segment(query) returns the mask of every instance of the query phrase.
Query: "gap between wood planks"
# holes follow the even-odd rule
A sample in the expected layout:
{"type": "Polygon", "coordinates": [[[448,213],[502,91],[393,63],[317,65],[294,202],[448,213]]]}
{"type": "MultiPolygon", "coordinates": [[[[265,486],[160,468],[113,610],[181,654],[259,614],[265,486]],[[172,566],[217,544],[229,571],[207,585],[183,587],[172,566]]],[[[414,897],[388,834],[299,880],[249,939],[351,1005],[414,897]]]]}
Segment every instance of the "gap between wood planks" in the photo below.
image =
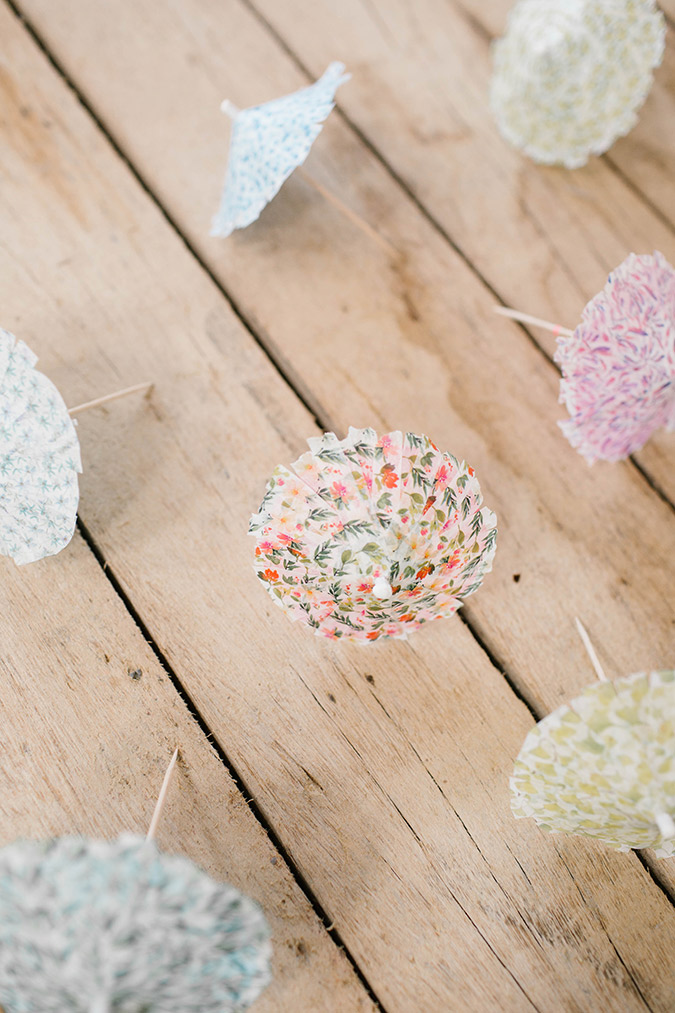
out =
{"type": "MultiPolygon", "coordinates": [[[[339,430],[324,407],[318,402],[290,365],[283,362],[279,352],[269,345],[255,329],[245,312],[204,260],[178,223],[144,178],[142,173],[121,147],[106,125],[68,74],[16,0],[4,0],[8,7],[22,23],[35,43],[90,117],[190,253],[227,301],[232,310],[274,368],[323,431],[339,430]]],[[[506,305],[498,291],[478,269],[463,250],[378,149],[336,102],[335,111],[378,162],[429,224],[457,255],[500,305],[506,305]]],[[[252,0],[242,0],[243,5],[247,8],[306,78],[311,82],[312,75],[304,63],[255,6],[252,0]]],[[[608,156],[601,156],[609,169],[631,189],[671,232],[675,232],[672,224],[633,181],[629,180],[608,156]]],[[[651,490],[675,513],[675,503],[648,470],[631,455],[628,459],[651,490]]],[[[560,376],[560,371],[550,354],[525,325],[518,323],[521,332],[560,376]]],[[[488,41],[491,36],[460,3],[453,2],[453,7],[488,41]]]]}
{"type": "MultiPolygon", "coordinates": [[[[8,7],[21,22],[34,42],[160,213],[225,299],[243,326],[290,389],[307,410],[322,431],[336,428],[329,415],[293,371],[256,331],[241,307],[207,265],[174,218],[151,188],[140,171],[123,150],[83,94],[71,79],[15,0],[5,0],[8,7]]],[[[109,568],[101,551],[82,521],[78,519],[79,530],[129,614],[140,630],[184,702],[206,736],[212,743],[255,817],[278,849],[292,874],[334,942],[342,949],[371,999],[380,1010],[384,1008],[305,879],[246,787],[245,783],[231,762],[142,620],[133,603],[109,568]]],[[[504,304],[498,293],[373,144],[337,105],[337,113],[377,160],[419,212],[461,259],[499,303],[504,304]]],[[[513,693],[527,708],[535,721],[543,717],[521,691],[475,628],[466,609],[459,613],[459,617],[493,666],[505,680],[513,693]]],[[[309,81],[312,77],[302,62],[249,0],[242,1],[309,81]]],[[[635,851],[640,862],[654,883],[675,907],[675,897],[669,885],[660,878],[657,863],[635,851]]],[[[675,512],[675,504],[637,461],[631,458],[631,462],[650,488],[675,512]]],[[[521,331],[547,361],[557,369],[550,355],[529,331],[521,325],[521,331]]],[[[633,189],[648,204],[640,190],[633,185],[633,189]]]]}
{"type": "Polygon", "coordinates": [[[290,855],[284,844],[258,805],[241,775],[229,758],[192,699],[112,570],[82,519],[78,515],[76,527],[132,620],[140,632],[190,714],[228,772],[247,807],[269,838],[333,942],[342,950],[367,994],[377,1009],[383,1013],[388,1013],[370,984],[304,876],[290,855]]]}
{"type": "MultiPolygon", "coordinates": [[[[480,271],[442,225],[370,139],[340,106],[336,99],[335,111],[379,163],[425,219],[458,256],[501,306],[507,305],[495,287],[480,271]]],[[[311,81],[312,75],[304,63],[273,26],[255,6],[252,0],[241,0],[242,4],[249,10],[306,78],[311,81]]],[[[607,166],[624,184],[628,186],[671,232],[675,233],[675,229],[669,219],[648,199],[640,188],[622,172],[608,156],[604,155],[602,159],[607,166]]],[[[628,459],[655,494],[675,513],[675,504],[653,476],[631,455],[628,459]]],[[[516,324],[534,347],[555,370],[561,376],[561,371],[547,350],[536,338],[536,333],[521,323],[516,324]]],[[[493,37],[462,5],[453,2],[453,6],[478,33],[488,41],[493,37]]],[[[265,348],[265,352],[290,386],[295,390],[292,382],[281,370],[269,350],[265,348]]],[[[473,635],[474,630],[469,626],[473,635]]]]}

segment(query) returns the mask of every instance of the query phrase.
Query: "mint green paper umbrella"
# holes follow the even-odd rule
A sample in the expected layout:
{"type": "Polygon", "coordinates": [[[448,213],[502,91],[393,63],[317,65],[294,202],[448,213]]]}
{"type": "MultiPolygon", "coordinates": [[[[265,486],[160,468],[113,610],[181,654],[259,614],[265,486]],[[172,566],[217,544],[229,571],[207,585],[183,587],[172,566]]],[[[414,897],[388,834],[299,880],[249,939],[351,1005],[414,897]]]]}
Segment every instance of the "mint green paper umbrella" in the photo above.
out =
{"type": "Polygon", "coordinates": [[[515,817],[532,817],[543,830],[594,837],[623,852],[633,848],[653,848],[658,857],[675,857],[675,670],[666,670],[635,674],[612,681],[604,679],[586,688],[579,696],[543,719],[530,731],[517,758],[511,780],[511,804],[515,817]]]}
{"type": "Polygon", "coordinates": [[[271,980],[270,930],[260,907],[230,884],[217,882],[186,858],[162,853],[153,840],[177,755],[177,749],[165,777],[147,838],[126,834],[111,842],[79,837],[64,837],[46,841],[18,841],[0,850],[0,1003],[8,1013],[243,1013],[257,998],[271,980]]]}

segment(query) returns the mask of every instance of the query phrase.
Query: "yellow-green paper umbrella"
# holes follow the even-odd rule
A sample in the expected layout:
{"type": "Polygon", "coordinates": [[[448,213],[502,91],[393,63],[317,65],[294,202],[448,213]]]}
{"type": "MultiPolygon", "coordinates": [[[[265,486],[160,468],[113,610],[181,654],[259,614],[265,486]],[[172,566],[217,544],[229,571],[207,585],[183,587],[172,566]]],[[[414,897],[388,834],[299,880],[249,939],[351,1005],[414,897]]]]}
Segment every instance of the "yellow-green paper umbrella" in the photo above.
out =
{"type": "Polygon", "coordinates": [[[599,681],[540,721],[529,733],[518,756],[511,780],[511,806],[516,817],[533,817],[543,830],[592,836],[623,852],[635,848],[653,848],[658,857],[675,857],[675,670],[634,674],[614,681],[599,681]]]}

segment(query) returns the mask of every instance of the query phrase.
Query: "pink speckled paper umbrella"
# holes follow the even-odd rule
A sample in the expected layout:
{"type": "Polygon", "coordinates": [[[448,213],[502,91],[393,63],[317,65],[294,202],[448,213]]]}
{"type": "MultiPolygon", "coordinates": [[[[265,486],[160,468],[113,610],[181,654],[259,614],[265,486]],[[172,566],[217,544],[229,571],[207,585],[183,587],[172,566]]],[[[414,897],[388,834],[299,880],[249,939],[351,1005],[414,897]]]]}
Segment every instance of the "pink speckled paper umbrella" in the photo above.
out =
{"type": "Polygon", "coordinates": [[[496,517],[482,505],[482,496],[472,468],[436,448],[426,436],[393,432],[380,437],[371,429],[352,429],[342,442],[332,432],[308,441],[310,449],[289,468],[280,465],[274,472],[258,513],[251,518],[250,531],[255,537],[255,571],[273,599],[293,620],[301,618],[321,636],[370,642],[385,637],[402,637],[431,619],[452,614],[480,584],[492,565],[496,544],[496,517]]]}
{"type": "Polygon", "coordinates": [[[657,428],[675,429],[675,271],[659,252],[652,256],[631,254],[610,276],[604,288],[585,308],[582,321],[571,336],[559,336],[556,359],[563,371],[560,398],[570,412],[570,419],[559,423],[569,441],[591,463],[598,459],[617,461],[640,449],[657,428]]]}

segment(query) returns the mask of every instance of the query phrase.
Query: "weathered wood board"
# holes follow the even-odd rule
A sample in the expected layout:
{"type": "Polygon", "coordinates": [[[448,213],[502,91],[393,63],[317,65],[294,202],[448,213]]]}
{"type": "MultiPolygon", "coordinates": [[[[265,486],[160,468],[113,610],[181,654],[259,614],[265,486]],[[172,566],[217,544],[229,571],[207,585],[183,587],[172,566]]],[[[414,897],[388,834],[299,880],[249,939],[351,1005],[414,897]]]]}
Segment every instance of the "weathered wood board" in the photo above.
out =
{"type": "MultiPolygon", "coordinates": [[[[152,195],[168,210],[269,353],[320,418],[340,431],[351,423],[419,428],[472,461],[502,524],[496,570],[467,609],[472,623],[531,703],[543,714],[592,678],[571,622],[577,612],[586,620],[610,673],[664,663],[672,646],[672,512],[631,464],[588,470],[557,433],[556,372],[517,327],[491,317],[492,298],[466,249],[460,258],[348,125],[333,117],[312,157],[313,170],[407,255],[396,265],[300,181],[291,181],[257,226],[225,245],[205,237],[223,172],[225,131],[216,109],[226,93],[242,105],[297,87],[305,80],[263,24],[242,4],[203,5],[187,0],[162,11],[147,3],[29,4],[34,24],[151,190],[146,194],[11,14],[3,10],[2,135],[7,144],[7,184],[0,200],[3,322],[29,341],[70,402],[147,377],[157,384],[150,403],[122,403],[83,418],[82,519],[136,610],[338,930],[386,1010],[670,1010],[675,994],[675,973],[669,961],[675,934],[672,904],[637,860],[580,841],[548,838],[508,813],[507,773],[532,718],[460,620],[435,624],[410,642],[369,649],[321,642],[287,623],[252,578],[246,524],[274,464],[294,458],[316,424],[155,206],[152,195]]],[[[341,981],[333,1009],[369,1009],[369,999],[317,923],[324,963],[298,991],[293,1009],[317,1010],[317,980],[341,981]]],[[[634,221],[673,245],[669,228],[635,196],[634,221]]],[[[653,477],[666,488],[673,449],[665,443],[653,477]]],[[[355,64],[370,81],[381,61],[366,51],[355,64]]],[[[328,47],[328,16],[315,41],[328,47]]],[[[247,873],[253,881],[257,853],[250,849],[247,873]]],[[[285,0],[289,23],[299,13],[285,0]]]]}
{"type": "Polygon", "coordinates": [[[201,731],[84,542],[77,534],[69,549],[59,557],[19,569],[9,559],[0,559],[0,665],[3,756],[0,772],[1,845],[17,839],[79,834],[98,838],[146,832],[166,766],[176,744],[181,756],[158,831],[158,842],[163,849],[190,857],[216,878],[231,882],[262,903],[273,931],[275,979],[255,1008],[276,1013],[297,1009],[368,1011],[374,1008],[344,955],[333,943],[201,731]]]}

